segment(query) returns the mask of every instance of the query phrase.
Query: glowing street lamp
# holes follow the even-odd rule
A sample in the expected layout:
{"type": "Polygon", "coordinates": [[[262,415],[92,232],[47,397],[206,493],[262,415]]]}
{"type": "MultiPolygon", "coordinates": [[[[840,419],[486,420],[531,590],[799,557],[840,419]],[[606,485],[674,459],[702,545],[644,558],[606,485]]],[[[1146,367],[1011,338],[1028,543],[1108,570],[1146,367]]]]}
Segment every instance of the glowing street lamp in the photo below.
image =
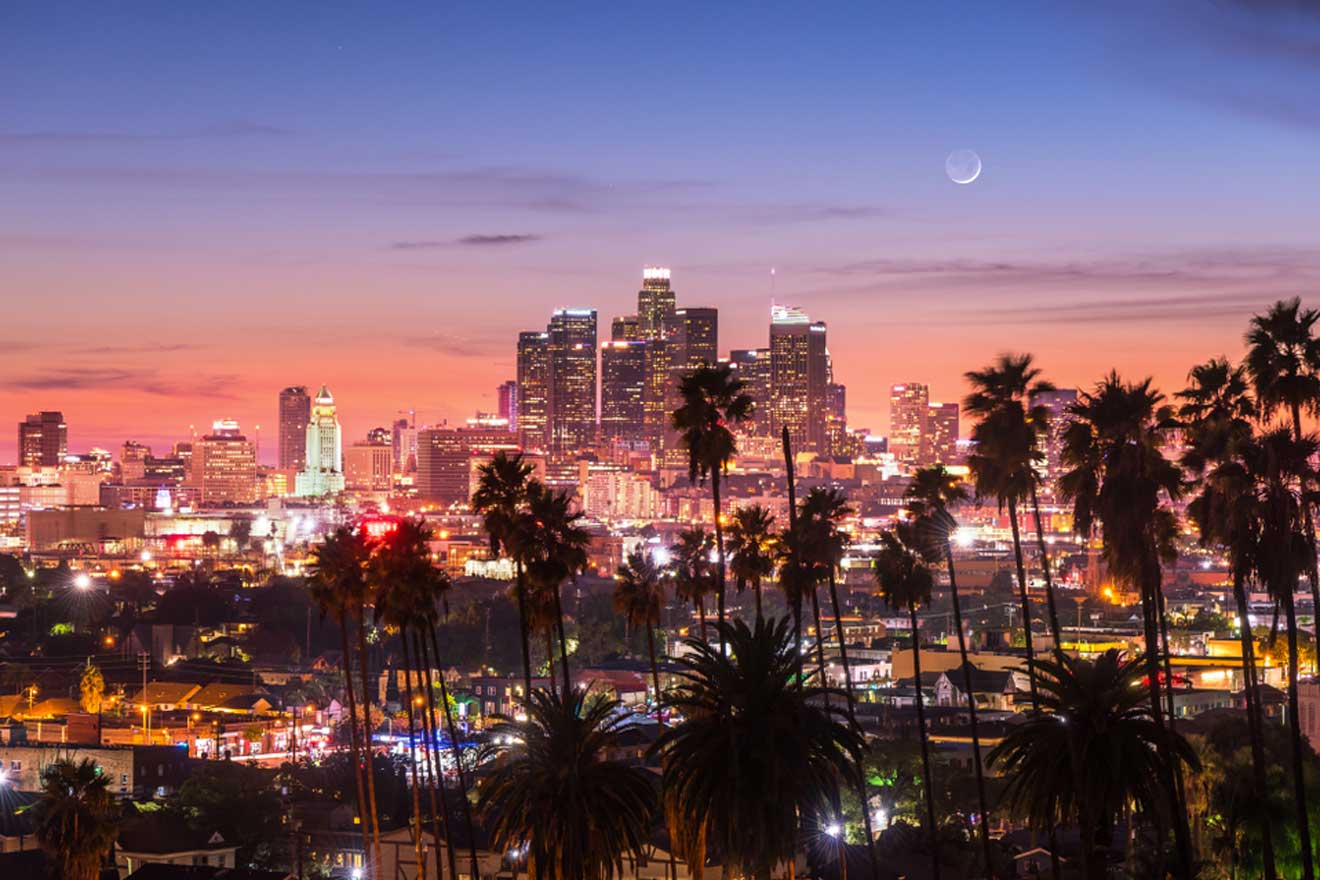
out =
{"type": "Polygon", "coordinates": [[[73,583],[74,587],[82,592],[90,589],[92,585],[92,578],[85,572],[81,572],[75,576],[73,583]]]}

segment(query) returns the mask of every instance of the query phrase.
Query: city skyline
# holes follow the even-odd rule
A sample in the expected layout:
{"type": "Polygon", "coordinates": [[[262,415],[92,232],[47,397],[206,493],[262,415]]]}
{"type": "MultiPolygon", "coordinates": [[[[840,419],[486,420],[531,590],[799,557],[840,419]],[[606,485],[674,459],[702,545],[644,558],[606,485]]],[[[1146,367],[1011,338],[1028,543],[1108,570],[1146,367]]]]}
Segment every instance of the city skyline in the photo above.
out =
{"type": "MultiPolygon", "coordinates": [[[[634,276],[646,264],[670,265],[681,300],[722,310],[722,351],[764,346],[763,317],[772,301],[797,305],[831,326],[830,350],[846,381],[851,424],[884,431],[891,382],[921,380],[943,401],[962,398],[961,373],[1004,351],[1031,351],[1056,384],[1086,387],[1112,366],[1176,391],[1190,362],[1240,351],[1243,317],[1308,288],[1320,273],[1313,218],[1316,68],[1299,48],[1320,31],[1320,19],[1292,3],[1119,5],[1101,15],[1073,5],[1028,2],[994,16],[967,15],[958,4],[879,10],[847,5],[809,18],[791,7],[715,16],[519,8],[516,33],[483,11],[405,8],[390,22],[361,7],[309,19],[294,7],[265,12],[259,30],[241,8],[185,13],[162,4],[131,28],[112,10],[88,7],[72,18],[35,5],[15,10],[2,37],[11,87],[0,99],[0,184],[13,211],[0,225],[6,319],[0,334],[0,414],[7,423],[45,409],[65,412],[74,449],[132,439],[160,445],[227,415],[263,430],[263,461],[278,442],[271,392],[295,382],[334,387],[351,438],[409,408],[429,423],[497,409],[496,386],[514,375],[513,336],[558,307],[594,308],[603,322],[633,310],[634,276]],[[974,184],[959,187],[945,175],[945,156],[962,147],[979,151],[985,167],[974,184]],[[640,39],[665,46],[674,63],[652,68],[631,57],[640,39]],[[96,321],[68,321],[92,302],[96,321]]],[[[9,431],[0,434],[0,462],[17,459],[9,431]]]]}

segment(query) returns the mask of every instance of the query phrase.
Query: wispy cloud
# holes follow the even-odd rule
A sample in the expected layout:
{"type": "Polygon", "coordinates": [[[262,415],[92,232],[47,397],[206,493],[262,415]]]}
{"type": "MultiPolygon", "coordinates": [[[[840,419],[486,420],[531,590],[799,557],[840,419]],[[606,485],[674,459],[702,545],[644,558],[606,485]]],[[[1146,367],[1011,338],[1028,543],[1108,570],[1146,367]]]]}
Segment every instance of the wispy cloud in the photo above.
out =
{"type": "Polygon", "coordinates": [[[448,240],[420,240],[398,241],[391,244],[389,249],[409,251],[442,249],[467,246],[492,247],[526,244],[541,241],[543,236],[536,234],[471,234],[456,239],[448,240]]]}
{"type": "Polygon", "coordinates": [[[110,389],[123,392],[165,397],[196,397],[220,400],[237,399],[232,390],[239,378],[232,375],[218,375],[202,377],[190,382],[162,378],[160,371],[85,367],[63,367],[8,377],[0,382],[2,388],[27,391],[94,391],[110,389]]]}
{"type": "Polygon", "coordinates": [[[119,143],[139,143],[159,141],[169,141],[282,137],[294,134],[292,130],[260,122],[237,120],[187,130],[169,131],[135,131],[56,129],[21,131],[0,131],[0,144],[49,146],[66,145],[88,145],[95,146],[119,143]]]}
{"type": "Polygon", "coordinates": [[[462,336],[439,333],[407,336],[397,340],[405,345],[457,357],[487,359],[495,355],[508,354],[512,349],[513,342],[509,338],[462,336]]]}

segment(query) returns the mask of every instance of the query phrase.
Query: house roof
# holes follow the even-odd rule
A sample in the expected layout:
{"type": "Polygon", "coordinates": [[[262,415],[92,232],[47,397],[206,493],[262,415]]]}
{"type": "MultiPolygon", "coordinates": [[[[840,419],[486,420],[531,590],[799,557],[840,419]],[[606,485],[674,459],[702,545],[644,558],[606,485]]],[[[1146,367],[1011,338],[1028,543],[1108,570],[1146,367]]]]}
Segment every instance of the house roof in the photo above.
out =
{"type": "Polygon", "coordinates": [[[140,704],[144,702],[152,705],[175,704],[182,704],[202,689],[201,685],[189,682],[176,682],[154,681],[148,683],[145,690],[139,689],[131,699],[131,702],[140,704]],[[146,699],[142,698],[145,693],[146,699]]]}
{"type": "MultiPolygon", "coordinates": [[[[1013,673],[1009,670],[994,670],[980,669],[970,662],[965,665],[970,669],[972,693],[989,693],[1002,694],[1013,692],[1013,673]]],[[[964,686],[964,666],[960,665],[943,673],[953,687],[961,691],[964,686]]]]}
{"type": "Polygon", "coordinates": [[[249,685],[216,682],[203,687],[189,698],[188,702],[204,709],[209,708],[226,708],[226,702],[237,697],[245,697],[258,695],[258,691],[249,685]]]}
{"type": "Polygon", "coordinates": [[[125,819],[120,825],[118,837],[118,848],[125,852],[158,855],[199,850],[217,850],[232,849],[236,845],[228,843],[216,831],[198,831],[189,826],[181,816],[172,813],[152,812],[125,819]]]}
{"type": "Polygon", "coordinates": [[[127,880],[289,880],[293,875],[284,871],[244,868],[222,868],[214,866],[177,865],[157,863],[146,864],[128,876],[127,880]]]}

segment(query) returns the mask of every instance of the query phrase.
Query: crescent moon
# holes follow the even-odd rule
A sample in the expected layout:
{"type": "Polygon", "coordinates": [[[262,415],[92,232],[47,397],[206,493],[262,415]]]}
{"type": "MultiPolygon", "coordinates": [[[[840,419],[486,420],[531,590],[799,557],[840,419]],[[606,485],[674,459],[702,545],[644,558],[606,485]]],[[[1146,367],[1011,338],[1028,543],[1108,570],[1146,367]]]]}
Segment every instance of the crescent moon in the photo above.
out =
{"type": "Polygon", "coordinates": [[[979,156],[975,151],[968,149],[958,149],[950,153],[946,159],[945,165],[946,173],[951,181],[960,185],[967,185],[976,181],[980,176],[982,169],[982,162],[979,156]]]}

